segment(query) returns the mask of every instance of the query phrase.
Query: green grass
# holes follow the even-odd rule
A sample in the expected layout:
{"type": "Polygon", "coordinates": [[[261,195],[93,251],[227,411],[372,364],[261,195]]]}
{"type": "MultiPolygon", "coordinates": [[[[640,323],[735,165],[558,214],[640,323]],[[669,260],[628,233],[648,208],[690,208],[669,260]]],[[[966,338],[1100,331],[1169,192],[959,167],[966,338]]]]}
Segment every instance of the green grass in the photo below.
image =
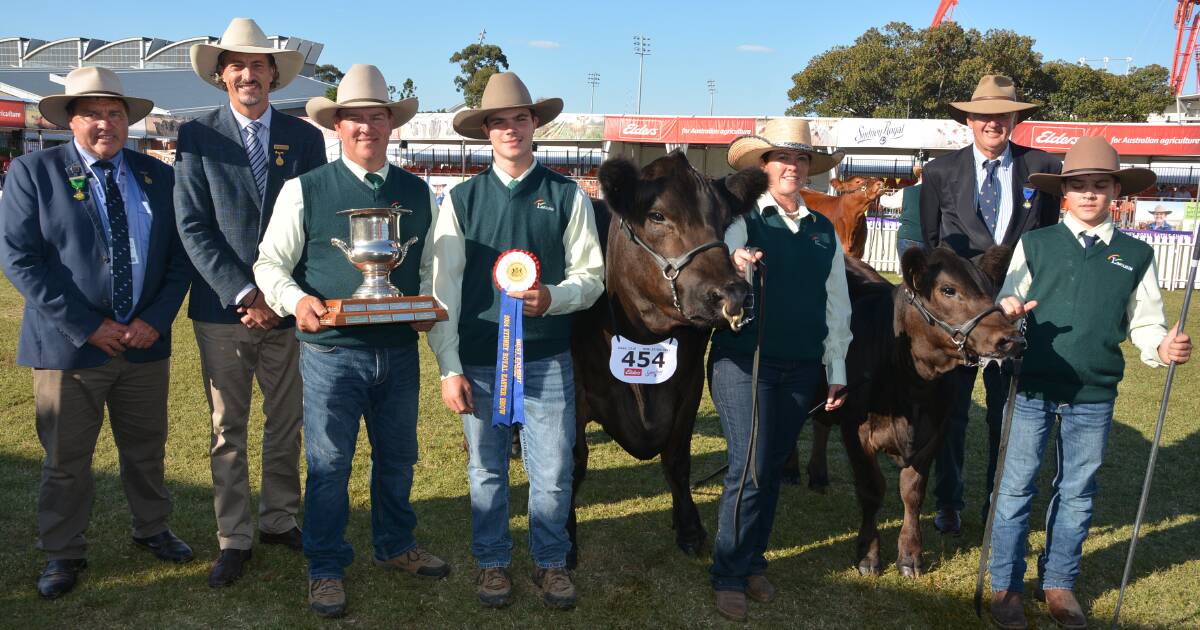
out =
{"type": "MultiPolygon", "coordinates": [[[[421,452],[412,499],[419,518],[418,539],[454,565],[448,580],[430,584],[371,567],[369,537],[368,446],[362,434],[351,483],[352,511],[348,534],[359,556],[346,575],[351,614],[338,622],[321,621],[306,610],[304,558],[286,550],[258,546],[246,577],[234,587],[215,591],[204,580],[217,551],[208,462],[209,424],[191,323],[183,316],[176,323],[166,468],[175,503],[172,529],[195,547],[197,561],[180,566],[162,564],[129,542],[129,515],[120,486],[112,434],[103,431],[94,462],[98,491],[89,531],[90,566],[77,590],[59,601],[39,601],[33,585],[44,561],[36,545],[35,509],[42,451],[35,435],[30,371],[14,364],[22,300],[5,280],[0,282],[0,503],[0,626],[8,627],[458,627],[701,627],[730,625],[714,614],[706,560],[685,557],[675,546],[670,526],[670,501],[658,462],[635,461],[591,425],[592,469],[580,495],[581,558],[576,577],[582,600],[574,612],[545,610],[531,591],[525,514],[526,478],[519,462],[512,465],[512,528],[515,540],[516,602],[504,611],[483,610],[476,604],[469,551],[470,521],[460,421],[441,405],[434,362],[422,343],[421,452]]],[[[971,603],[982,526],[978,521],[985,440],[980,409],[975,409],[969,436],[967,513],[962,538],[941,538],[931,526],[931,501],[926,501],[923,526],[927,575],[914,581],[901,578],[891,564],[880,579],[859,578],[853,559],[858,510],[844,453],[836,444],[831,451],[832,488],[822,497],[799,487],[784,487],[770,550],[770,576],[782,591],[774,604],[751,606],[751,623],[770,627],[901,628],[981,627],[971,603]]],[[[1200,410],[1197,368],[1180,369],[1132,583],[1123,610],[1124,623],[1140,627],[1200,627],[1200,410]]],[[[1091,537],[1087,542],[1077,592],[1096,625],[1106,625],[1114,607],[1165,372],[1144,368],[1127,348],[1128,372],[1121,389],[1091,537]]],[[[693,443],[693,478],[724,463],[724,444],[710,400],[704,398],[693,443]]],[[[896,467],[884,464],[890,490],[881,516],[885,561],[892,562],[902,509],[896,491],[896,467]]],[[[713,532],[719,487],[710,483],[695,493],[706,527],[713,532]]],[[[1036,503],[1030,561],[1045,543],[1041,523],[1046,493],[1036,503]]],[[[1032,604],[1027,607],[1035,627],[1053,627],[1045,613],[1032,604]]],[[[1178,316],[1182,293],[1166,295],[1171,320],[1178,316]]],[[[253,451],[251,479],[258,479],[258,451],[253,451]]],[[[1043,470],[1043,491],[1053,466],[1043,470]]],[[[805,455],[811,433],[802,436],[805,455]]]]}

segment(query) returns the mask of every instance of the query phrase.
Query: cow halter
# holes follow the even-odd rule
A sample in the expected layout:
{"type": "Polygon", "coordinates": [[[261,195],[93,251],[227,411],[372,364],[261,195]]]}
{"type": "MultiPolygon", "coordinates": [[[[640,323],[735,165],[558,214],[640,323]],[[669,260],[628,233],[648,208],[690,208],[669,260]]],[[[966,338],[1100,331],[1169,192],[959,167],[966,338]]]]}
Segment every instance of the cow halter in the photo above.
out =
{"type": "Polygon", "coordinates": [[[679,256],[668,258],[663,256],[656,252],[647,244],[636,235],[626,221],[622,219],[620,223],[621,228],[632,242],[640,247],[650,255],[660,270],[663,276],[669,283],[675,308],[682,314],[684,314],[677,292],[676,280],[681,270],[693,261],[696,256],[705,250],[718,247],[724,248],[727,246],[722,241],[716,240],[698,246],[679,256]]]}
{"type": "Polygon", "coordinates": [[[907,302],[912,305],[929,325],[935,325],[948,334],[960,354],[965,365],[969,367],[977,367],[980,363],[978,354],[973,360],[965,347],[971,333],[985,317],[995,312],[1003,313],[1003,309],[997,305],[994,305],[957,326],[952,325],[934,315],[924,304],[917,294],[905,285],[904,290],[907,302]]]}

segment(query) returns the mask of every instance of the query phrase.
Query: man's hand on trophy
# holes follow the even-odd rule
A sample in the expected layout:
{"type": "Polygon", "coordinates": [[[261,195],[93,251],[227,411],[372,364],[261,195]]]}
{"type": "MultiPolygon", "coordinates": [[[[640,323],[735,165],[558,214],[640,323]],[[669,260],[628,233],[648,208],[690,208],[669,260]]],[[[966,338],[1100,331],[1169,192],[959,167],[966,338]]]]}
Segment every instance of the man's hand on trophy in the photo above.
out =
{"type": "Polygon", "coordinates": [[[529,316],[540,316],[544,314],[551,304],[551,296],[549,291],[544,284],[539,282],[529,290],[523,291],[514,291],[509,294],[511,297],[523,300],[523,314],[529,316]]]}
{"type": "Polygon", "coordinates": [[[323,303],[318,297],[307,295],[298,301],[294,310],[297,324],[301,331],[312,333],[324,331],[327,327],[321,324],[320,318],[326,314],[327,310],[323,303]]]}
{"type": "Polygon", "coordinates": [[[432,328],[434,326],[435,322],[431,320],[427,320],[425,321],[413,322],[410,324],[413,329],[418,332],[429,332],[432,328]]]}
{"type": "Polygon", "coordinates": [[[266,303],[262,291],[255,288],[248,297],[253,299],[248,299],[245,304],[239,306],[237,311],[241,316],[241,322],[248,328],[255,329],[270,330],[274,328],[280,320],[278,316],[266,303]]]}
{"type": "Polygon", "coordinates": [[[474,412],[473,401],[473,395],[470,383],[464,375],[453,375],[441,381],[442,396],[444,404],[452,411],[459,414],[474,412]]]}

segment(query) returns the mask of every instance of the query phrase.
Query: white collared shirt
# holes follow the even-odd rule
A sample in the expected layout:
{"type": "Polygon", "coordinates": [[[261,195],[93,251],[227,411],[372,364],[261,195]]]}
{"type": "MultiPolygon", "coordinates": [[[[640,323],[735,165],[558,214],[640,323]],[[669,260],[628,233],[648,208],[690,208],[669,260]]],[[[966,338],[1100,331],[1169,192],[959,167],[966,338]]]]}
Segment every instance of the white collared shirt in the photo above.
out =
{"type": "MultiPolygon", "coordinates": [[[[259,255],[253,266],[255,281],[262,290],[267,304],[280,316],[294,315],[298,302],[308,295],[292,277],[292,273],[303,252],[305,240],[305,229],[303,223],[304,206],[303,191],[298,177],[285,182],[274,205],[272,216],[259,247],[259,255]]],[[[430,227],[424,239],[419,271],[421,295],[430,294],[433,253],[433,231],[438,222],[439,210],[431,190],[425,185],[432,215],[430,227]]],[[[340,159],[355,177],[366,183],[367,170],[343,155],[340,159]]],[[[382,168],[373,172],[386,180],[391,167],[386,163],[382,168]]]]}
{"type": "MultiPolygon", "coordinates": [[[[1000,199],[996,226],[993,235],[993,242],[999,243],[1003,240],[1012,216],[1013,202],[1012,176],[1013,161],[1010,141],[1006,146],[1004,151],[999,158],[1000,163],[995,172],[1000,194],[1000,199]]],[[[977,146],[973,144],[972,149],[974,157],[975,175],[975,186],[974,190],[975,208],[979,209],[979,198],[987,173],[985,163],[992,160],[982,153],[977,146]]]]}
{"type": "MultiPolygon", "coordinates": [[[[272,116],[272,107],[268,106],[262,115],[257,120],[264,128],[255,136],[264,156],[270,156],[269,147],[270,124],[272,116]]],[[[244,145],[247,138],[247,127],[254,121],[239,112],[230,104],[231,111],[239,127],[240,135],[244,145]]],[[[231,306],[239,305],[247,294],[255,288],[254,283],[249,283],[237,293],[231,306]]]]}
{"type": "MultiPolygon", "coordinates": [[[[1160,289],[1158,285],[1156,264],[1152,259],[1136,290],[1132,293],[1126,306],[1127,331],[1129,340],[1139,349],[1142,362],[1152,367],[1161,367],[1165,365],[1158,357],[1158,347],[1167,335],[1167,323],[1160,289]]],[[[1023,240],[1018,242],[1014,250],[1004,284],[997,299],[997,303],[1005,297],[1014,295],[1024,302],[1034,281],[1023,248],[1023,240]]],[[[1096,236],[1107,245],[1111,242],[1115,229],[1110,216],[1098,226],[1090,227],[1077,220],[1069,212],[1064,215],[1063,224],[1076,236],[1075,240],[1083,247],[1082,235],[1096,236]]]]}
{"type": "MultiPolygon", "coordinates": [[[[822,362],[825,367],[828,384],[847,385],[845,362],[846,355],[853,336],[850,328],[851,306],[848,294],[843,247],[835,233],[835,246],[830,272],[826,280],[826,318],[827,333],[823,345],[824,350],[822,362]]],[[[768,190],[759,198],[755,210],[761,214],[766,208],[775,207],[783,222],[794,235],[799,231],[799,222],[810,214],[802,198],[798,198],[797,219],[790,218],[768,190]]],[[[745,219],[739,215],[725,232],[724,240],[730,252],[747,245],[748,237],[745,219]]],[[[769,253],[764,253],[764,263],[769,257],[769,253]]]]}

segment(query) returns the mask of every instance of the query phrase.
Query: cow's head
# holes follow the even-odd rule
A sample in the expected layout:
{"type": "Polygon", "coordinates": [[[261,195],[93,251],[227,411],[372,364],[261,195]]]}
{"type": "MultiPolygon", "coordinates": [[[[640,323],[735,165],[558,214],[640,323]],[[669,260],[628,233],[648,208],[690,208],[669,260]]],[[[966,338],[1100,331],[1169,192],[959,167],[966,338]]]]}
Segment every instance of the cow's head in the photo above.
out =
{"type": "Polygon", "coordinates": [[[676,151],[640,169],[626,159],[613,159],[603,163],[598,177],[609,208],[626,226],[614,225],[610,228],[607,262],[607,289],[624,303],[634,305],[649,330],[663,333],[681,324],[702,327],[738,325],[748,285],[738,276],[723,245],[723,234],[734,218],[750,209],[766,188],[766,175],[759,169],[748,169],[719,180],[708,179],[692,168],[683,154],[676,151]],[[664,259],[675,259],[713,242],[721,245],[700,250],[678,270],[665,274],[653,252],[664,259]]]}
{"type": "Polygon", "coordinates": [[[836,178],[831,179],[831,186],[836,190],[839,195],[856,194],[861,194],[863,198],[866,202],[874,201],[882,195],[884,184],[883,180],[875,177],[853,176],[844,180],[836,178]]]}
{"type": "Polygon", "coordinates": [[[944,246],[928,250],[918,247],[911,248],[904,253],[901,263],[906,304],[898,322],[913,340],[912,348],[915,359],[928,365],[940,366],[936,371],[943,372],[959,364],[976,362],[981,358],[1006,358],[1024,347],[1024,341],[1017,326],[994,307],[998,288],[1003,281],[1012,249],[995,245],[973,263],[958,256],[952,249],[944,246]]]}

